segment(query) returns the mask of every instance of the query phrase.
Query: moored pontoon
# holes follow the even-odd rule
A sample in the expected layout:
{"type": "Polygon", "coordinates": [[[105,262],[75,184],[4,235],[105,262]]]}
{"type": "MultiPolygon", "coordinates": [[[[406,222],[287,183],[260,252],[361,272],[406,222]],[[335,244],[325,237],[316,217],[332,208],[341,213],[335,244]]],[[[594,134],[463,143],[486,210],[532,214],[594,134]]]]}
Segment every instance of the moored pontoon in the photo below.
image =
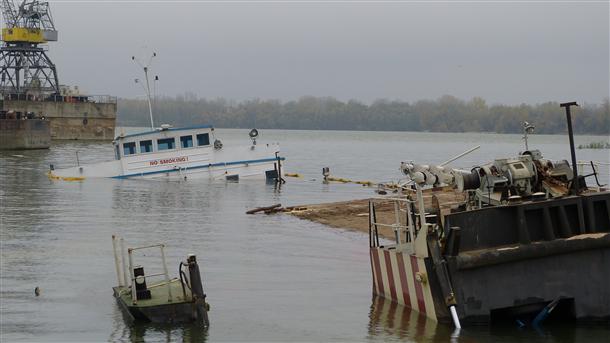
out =
{"type": "Polygon", "coordinates": [[[195,255],[189,254],[186,260],[179,263],[179,278],[170,279],[165,258],[165,244],[154,244],[145,246],[126,248],[123,239],[113,234],[112,239],[118,286],[112,287],[115,298],[130,320],[157,323],[198,323],[206,327],[209,326],[208,312],[209,306],[206,302],[206,295],[203,290],[203,285],[197,260],[195,255]],[[147,251],[159,249],[161,262],[161,272],[145,274],[144,266],[135,264],[135,253],[141,251],[147,251]],[[159,282],[156,278],[162,278],[159,282]]]}

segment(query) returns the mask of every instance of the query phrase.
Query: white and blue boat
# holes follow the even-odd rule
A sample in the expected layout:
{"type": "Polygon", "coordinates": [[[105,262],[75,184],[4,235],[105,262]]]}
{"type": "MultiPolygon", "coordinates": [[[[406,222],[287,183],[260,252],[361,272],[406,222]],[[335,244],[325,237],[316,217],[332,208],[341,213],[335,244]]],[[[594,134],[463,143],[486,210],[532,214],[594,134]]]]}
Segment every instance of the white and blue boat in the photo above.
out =
{"type": "Polygon", "coordinates": [[[56,179],[71,180],[82,180],[88,178],[104,178],[163,179],[176,180],[206,178],[215,180],[264,179],[282,180],[284,158],[279,155],[280,150],[278,143],[261,144],[257,142],[258,132],[255,128],[250,131],[250,144],[232,147],[223,145],[221,141],[215,138],[213,126],[204,126],[177,128],[164,124],[161,128],[141,133],[120,135],[113,141],[115,158],[111,161],[60,169],[50,168],[49,177],[56,179]]]}

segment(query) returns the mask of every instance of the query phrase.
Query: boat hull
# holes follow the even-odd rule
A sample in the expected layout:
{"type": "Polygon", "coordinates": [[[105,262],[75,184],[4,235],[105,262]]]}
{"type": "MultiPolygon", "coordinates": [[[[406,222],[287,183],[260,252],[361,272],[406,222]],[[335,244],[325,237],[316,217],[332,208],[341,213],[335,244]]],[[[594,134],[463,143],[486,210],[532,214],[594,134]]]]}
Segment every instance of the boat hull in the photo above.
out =
{"type": "Polygon", "coordinates": [[[414,250],[403,244],[382,245],[372,244],[370,250],[374,294],[409,307],[436,321],[451,322],[448,304],[454,303],[461,323],[486,323],[518,320],[529,324],[546,307],[556,302],[554,317],[569,320],[610,322],[610,209],[610,192],[592,194],[455,213],[445,216],[445,233],[442,250],[436,234],[418,235],[414,242],[414,250]]]}
{"type": "Polygon", "coordinates": [[[152,155],[148,155],[105,162],[62,169],[51,170],[50,177],[59,179],[82,180],[89,178],[144,179],[167,180],[201,179],[222,180],[259,179],[275,179],[283,176],[283,162],[285,158],[277,156],[277,150],[265,147],[255,150],[248,147],[236,148],[231,151],[216,152],[212,149],[203,149],[184,152],[174,152],[152,155]]]}
{"type": "Polygon", "coordinates": [[[181,299],[175,302],[148,306],[140,306],[132,304],[128,297],[122,294],[123,287],[113,287],[113,294],[117,302],[121,308],[128,316],[130,321],[148,322],[160,324],[177,323],[190,323],[204,320],[197,317],[194,302],[181,299]]]}
{"type": "MultiPolygon", "coordinates": [[[[551,302],[559,298],[564,302],[564,317],[582,321],[610,321],[610,232],[594,235],[579,235],[570,240],[555,241],[559,247],[555,253],[544,256],[522,258],[517,251],[511,261],[498,255],[496,249],[487,249],[465,258],[449,258],[448,263],[451,279],[456,296],[458,315],[463,323],[487,323],[508,318],[512,319],[527,318],[535,315],[551,302]],[[476,257],[487,263],[503,260],[500,264],[474,266],[469,261],[476,257]]],[[[446,306],[431,257],[423,258],[381,247],[370,249],[371,256],[374,294],[411,308],[436,321],[450,322],[451,318],[446,306]]],[[[538,254],[546,254],[553,249],[550,245],[536,247],[538,254]]]]}

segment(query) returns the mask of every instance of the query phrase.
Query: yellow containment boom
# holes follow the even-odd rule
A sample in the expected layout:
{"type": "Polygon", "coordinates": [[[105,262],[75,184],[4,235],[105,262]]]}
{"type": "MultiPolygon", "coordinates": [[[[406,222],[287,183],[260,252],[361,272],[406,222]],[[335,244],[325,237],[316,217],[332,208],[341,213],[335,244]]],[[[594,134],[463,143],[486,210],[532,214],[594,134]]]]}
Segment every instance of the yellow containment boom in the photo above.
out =
{"type": "Polygon", "coordinates": [[[49,171],[47,174],[48,178],[51,180],[73,181],[81,181],[85,180],[85,177],[66,177],[58,176],[49,171]]]}

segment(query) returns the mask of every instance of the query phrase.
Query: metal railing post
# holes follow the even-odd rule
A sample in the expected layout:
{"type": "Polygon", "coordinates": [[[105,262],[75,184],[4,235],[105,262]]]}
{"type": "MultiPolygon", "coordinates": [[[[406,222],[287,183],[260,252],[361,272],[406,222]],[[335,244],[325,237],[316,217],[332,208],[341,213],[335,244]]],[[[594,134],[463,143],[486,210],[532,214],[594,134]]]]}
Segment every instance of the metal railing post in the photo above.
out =
{"type": "Polygon", "coordinates": [[[137,303],[137,296],[134,272],[133,269],[133,262],[132,253],[131,249],[128,249],[129,261],[129,265],[131,281],[130,283],[131,285],[131,291],[133,305],[137,303]]]}
{"type": "Polygon", "coordinates": [[[123,286],[124,284],[123,280],[122,279],[122,275],[119,264],[119,258],[117,250],[117,241],[116,243],[117,237],[114,235],[112,235],[113,252],[115,263],[115,268],[117,276],[117,281],[119,286],[123,286]]]}
{"type": "Polygon", "coordinates": [[[123,271],[123,278],[124,282],[123,286],[128,287],[129,283],[128,282],[128,269],[126,261],[124,241],[124,240],[121,236],[120,240],[121,258],[122,267],[123,271]]]}
{"type": "Polygon", "coordinates": [[[400,231],[401,231],[399,208],[400,209],[399,201],[395,199],[394,203],[395,221],[395,228],[394,226],[395,234],[396,244],[400,244],[401,242],[401,235],[400,231]]]}
{"type": "Polygon", "coordinates": [[[160,246],[162,261],[164,272],[166,284],[168,295],[168,302],[172,302],[172,297],[170,281],[167,267],[166,262],[164,250],[164,244],[161,244],[160,246]]]}
{"type": "Polygon", "coordinates": [[[407,200],[406,203],[406,217],[409,234],[408,233],[409,239],[409,241],[413,241],[415,237],[414,234],[415,234],[412,213],[412,205],[411,201],[407,200]]]}
{"type": "Polygon", "coordinates": [[[418,210],[420,218],[420,230],[423,229],[427,229],[427,226],[425,214],[425,206],[423,197],[423,193],[421,187],[418,185],[416,185],[417,198],[418,202],[418,210]]]}

